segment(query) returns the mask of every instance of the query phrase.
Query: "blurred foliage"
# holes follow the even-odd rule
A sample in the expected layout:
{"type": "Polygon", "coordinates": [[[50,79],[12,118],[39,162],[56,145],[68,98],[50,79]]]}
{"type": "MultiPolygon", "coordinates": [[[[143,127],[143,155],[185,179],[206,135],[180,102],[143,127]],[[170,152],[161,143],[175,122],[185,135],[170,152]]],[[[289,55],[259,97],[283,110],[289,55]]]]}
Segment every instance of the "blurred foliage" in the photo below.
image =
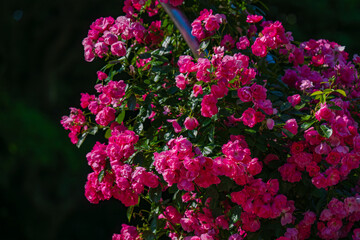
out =
{"type": "MultiPolygon", "coordinates": [[[[124,209],[120,203],[114,200],[104,202],[98,205],[92,205],[85,200],[83,187],[90,169],[87,165],[85,156],[96,139],[87,142],[80,150],[71,144],[59,122],[62,115],[66,115],[70,106],[78,106],[81,92],[91,91],[96,77],[96,72],[101,66],[101,62],[86,63],[83,59],[83,51],[81,43],[92,21],[101,16],[118,16],[122,14],[122,1],[81,0],[75,1],[15,0],[0,2],[0,19],[2,23],[2,37],[0,47],[0,188],[0,218],[3,231],[0,239],[92,239],[111,238],[112,233],[119,232],[122,222],[126,221],[124,209]]],[[[278,19],[282,21],[286,29],[293,32],[295,38],[301,40],[327,38],[347,47],[346,50],[352,54],[360,52],[360,30],[360,1],[356,0],[307,0],[299,1],[267,0],[263,2],[270,8],[266,19],[278,19]]]]}

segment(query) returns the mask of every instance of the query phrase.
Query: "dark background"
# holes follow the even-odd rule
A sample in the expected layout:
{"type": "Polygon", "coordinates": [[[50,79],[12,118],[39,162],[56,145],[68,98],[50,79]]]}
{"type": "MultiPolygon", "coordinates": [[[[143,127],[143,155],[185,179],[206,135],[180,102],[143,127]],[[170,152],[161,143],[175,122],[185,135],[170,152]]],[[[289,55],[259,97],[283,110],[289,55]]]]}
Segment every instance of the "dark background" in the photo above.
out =
{"type": "MultiPolygon", "coordinates": [[[[119,201],[111,200],[95,205],[88,203],[84,196],[84,185],[90,169],[87,165],[85,156],[97,139],[91,138],[79,149],[72,145],[60,124],[61,116],[68,114],[70,106],[79,107],[80,92],[92,91],[96,76],[96,72],[102,65],[100,61],[90,63],[84,62],[81,41],[86,36],[90,23],[101,16],[122,16],[122,1],[78,0],[51,1],[47,0],[3,0],[0,4],[1,35],[0,54],[0,217],[1,239],[72,239],[111,239],[111,234],[120,231],[121,223],[125,221],[125,209],[119,201]]],[[[326,38],[345,46],[350,55],[360,52],[360,0],[305,0],[299,1],[269,0],[265,2],[269,8],[267,19],[281,20],[288,31],[292,31],[296,41],[312,39],[326,38]]]]}

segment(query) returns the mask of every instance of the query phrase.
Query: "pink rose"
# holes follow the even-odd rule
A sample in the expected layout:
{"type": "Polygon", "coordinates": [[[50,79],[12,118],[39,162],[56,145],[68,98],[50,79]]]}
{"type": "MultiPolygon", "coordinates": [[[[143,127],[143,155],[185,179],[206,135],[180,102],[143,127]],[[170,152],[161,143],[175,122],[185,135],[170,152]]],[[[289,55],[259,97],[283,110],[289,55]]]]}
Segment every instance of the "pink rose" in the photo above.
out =
{"type": "Polygon", "coordinates": [[[109,50],[107,45],[103,42],[99,42],[95,44],[95,53],[99,56],[97,57],[101,58],[107,54],[108,50],[109,50]]]}
{"type": "Polygon", "coordinates": [[[97,71],[97,76],[100,81],[104,80],[108,77],[107,74],[101,71],[97,71]]]}
{"type": "Polygon", "coordinates": [[[193,87],[193,95],[196,97],[198,97],[199,94],[203,94],[203,90],[201,85],[195,84],[193,87]]]}
{"type": "Polygon", "coordinates": [[[243,87],[237,90],[237,91],[239,99],[244,102],[250,102],[252,99],[252,94],[250,90],[250,87],[243,87]]]}
{"type": "Polygon", "coordinates": [[[321,106],[319,110],[315,113],[315,117],[316,117],[318,121],[321,121],[322,119],[329,122],[332,122],[335,117],[335,113],[330,109],[328,108],[326,102],[325,104],[321,104],[321,106]]]}
{"type": "Polygon", "coordinates": [[[241,119],[242,120],[244,125],[249,126],[251,128],[255,126],[256,122],[256,115],[255,117],[256,112],[253,108],[249,108],[243,112],[241,119]]]}
{"type": "Polygon", "coordinates": [[[196,118],[192,117],[187,117],[184,122],[185,128],[189,130],[194,130],[199,124],[196,118]]]}
{"type": "Polygon", "coordinates": [[[298,131],[298,125],[296,119],[290,119],[288,120],[287,120],[284,126],[284,129],[286,129],[292,133],[292,134],[296,135],[298,131]]]}
{"type": "Polygon", "coordinates": [[[236,43],[236,45],[237,49],[242,50],[243,50],[250,46],[250,43],[247,37],[245,36],[243,36],[239,38],[239,42],[236,43]]]}
{"type": "Polygon", "coordinates": [[[115,43],[111,45],[111,53],[116,56],[125,56],[126,54],[126,50],[125,43],[121,41],[119,41],[115,42],[115,43]]]}
{"type": "Polygon", "coordinates": [[[263,16],[257,15],[248,15],[246,21],[248,23],[255,23],[260,22],[263,18],[263,16]]]}
{"type": "Polygon", "coordinates": [[[294,94],[296,95],[289,96],[287,99],[290,104],[291,102],[292,107],[294,107],[300,103],[301,102],[301,98],[299,94],[294,94]]]}
{"type": "Polygon", "coordinates": [[[112,121],[115,120],[115,109],[114,109],[110,107],[105,107],[97,114],[95,120],[99,125],[106,126],[112,121]]]}
{"type": "Polygon", "coordinates": [[[176,82],[176,86],[180,89],[183,90],[185,89],[187,84],[188,84],[188,80],[187,80],[186,76],[181,73],[182,74],[177,75],[175,78],[176,82]]]}

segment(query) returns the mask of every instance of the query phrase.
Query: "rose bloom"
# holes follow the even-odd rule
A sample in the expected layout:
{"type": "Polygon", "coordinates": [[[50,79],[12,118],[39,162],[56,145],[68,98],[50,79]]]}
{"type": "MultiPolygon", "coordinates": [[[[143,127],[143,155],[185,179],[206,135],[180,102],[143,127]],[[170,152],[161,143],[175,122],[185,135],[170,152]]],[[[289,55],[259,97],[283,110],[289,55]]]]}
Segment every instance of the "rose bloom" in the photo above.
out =
{"type": "Polygon", "coordinates": [[[184,122],[185,128],[189,130],[194,130],[199,124],[196,118],[192,117],[187,117],[184,122]]]}

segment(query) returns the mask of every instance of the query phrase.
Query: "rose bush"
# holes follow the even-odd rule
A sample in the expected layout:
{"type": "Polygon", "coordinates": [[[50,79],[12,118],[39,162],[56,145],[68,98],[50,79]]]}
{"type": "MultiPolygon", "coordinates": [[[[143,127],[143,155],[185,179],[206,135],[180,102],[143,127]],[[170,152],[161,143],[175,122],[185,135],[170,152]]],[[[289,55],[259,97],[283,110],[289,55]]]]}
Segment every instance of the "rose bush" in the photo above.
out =
{"type": "Polygon", "coordinates": [[[204,240],[209,239],[360,239],[360,196],[359,167],[360,163],[359,106],[360,87],[359,74],[360,59],[356,54],[352,60],[341,45],[324,39],[296,43],[279,21],[268,21],[256,3],[220,1],[209,10],[191,1],[149,1],[126,0],[124,6],[125,16],[99,18],[91,24],[87,37],[83,41],[85,60],[90,62],[98,58],[105,60],[105,66],[98,71],[94,94],[82,93],[80,103],[82,109],[72,108],[69,116],[64,116],[61,121],[72,142],[79,147],[89,134],[104,133],[104,142],[98,142],[86,156],[89,165],[92,169],[85,186],[85,196],[92,203],[115,198],[128,207],[128,220],[142,220],[143,225],[131,226],[123,224],[120,234],[114,234],[112,239],[157,239],[166,236],[172,239],[204,240]],[[191,53],[180,33],[160,4],[181,8],[186,14],[200,13],[191,22],[191,33],[200,43],[198,52],[191,53]]]}

